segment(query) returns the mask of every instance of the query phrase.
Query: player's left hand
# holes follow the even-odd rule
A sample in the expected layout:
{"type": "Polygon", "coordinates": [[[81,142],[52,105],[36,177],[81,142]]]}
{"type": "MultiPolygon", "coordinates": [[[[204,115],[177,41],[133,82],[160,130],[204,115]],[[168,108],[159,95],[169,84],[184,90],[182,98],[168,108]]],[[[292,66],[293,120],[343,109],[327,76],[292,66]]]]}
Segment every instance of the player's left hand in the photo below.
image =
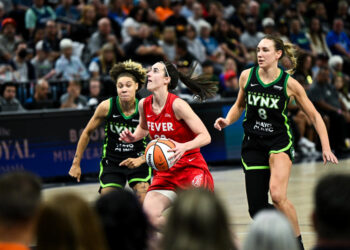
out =
{"type": "Polygon", "coordinates": [[[334,155],[332,151],[328,150],[324,150],[322,153],[323,161],[325,165],[327,162],[331,162],[337,164],[338,164],[338,160],[336,156],[334,155]]]}
{"type": "Polygon", "coordinates": [[[170,157],[169,158],[173,165],[174,164],[183,156],[183,155],[187,150],[186,145],[184,143],[180,143],[170,139],[175,145],[175,148],[167,150],[169,151],[167,152],[175,152],[173,153],[175,154],[170,157]]]}
{"type": "Polygon", "coordinates": [[[138,167],[145,161],[141,159],[140,158],[140,157],[136,158],[128,158],[122,161],[119,165],[120,166],[125,166],[131,169],[133,169],[138,167]]]}

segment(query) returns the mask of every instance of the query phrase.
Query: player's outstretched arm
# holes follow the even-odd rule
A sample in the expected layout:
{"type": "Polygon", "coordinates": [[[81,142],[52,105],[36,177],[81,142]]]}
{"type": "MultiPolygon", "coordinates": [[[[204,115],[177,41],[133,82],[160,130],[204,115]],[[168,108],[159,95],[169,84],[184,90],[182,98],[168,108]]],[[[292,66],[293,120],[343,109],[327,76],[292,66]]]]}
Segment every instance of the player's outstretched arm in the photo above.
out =
{"type": "Polygon", "coordinates": [[[230,125],[238,120],[242,114],[245,108],[244,88],[247,82],[248,77],[251,69],[248,69],[243,71],[239,79],[239,89],[238,96],[236,100],[236,101],[229,111],[226,117],[226,118],[221,117],[217,118],[214,124],[214,127],[220,131],[224,128],[230,125]]]}
{"type": "Polygon", "coordinates": [[[77,182],[80,182],[81,172],[80,161],[81,163],[82,156],[89,142],[90,138],[90,136],[97,127],[104,121],[107,116],[109,109],[110,103],[109,105],[110,100],[106,100],[101,103],[101,105],[100,103],[96,109],[94,114],[83,131],[79,139],[75,155],[73,161],[72,165],[69,171],[69,175],[77,179],[77,182]]]}
{"type": "Polygon", "coordinates": [[[322,147],[322,151],[323,159],[324,163],[329,162],[335,163],[339,163],[337,157],[332,153],[329,142],[327,130],[323,120],[321,116],[307,96],[305,91],[303,87],[296,80],[289,76],[288,82],[287,93],[290,96],[294,96],[297,102],[301,108],[307,115],[311,120],[320,138],[321,143],[322,147]]]}
{"type": "Polygon", "coordinates": [[[134,133],[131,133],[127,128],[123,131],[120,133],[120,137],[119,140],[129,143],[131,143],[139,140],[143,138],[148,135],[149,131],[147,126],[145,117],[143,109],[143,105],[144,99],[140,100],[138,108],[139,112],[139,124],[136,129],[134,133]]]}

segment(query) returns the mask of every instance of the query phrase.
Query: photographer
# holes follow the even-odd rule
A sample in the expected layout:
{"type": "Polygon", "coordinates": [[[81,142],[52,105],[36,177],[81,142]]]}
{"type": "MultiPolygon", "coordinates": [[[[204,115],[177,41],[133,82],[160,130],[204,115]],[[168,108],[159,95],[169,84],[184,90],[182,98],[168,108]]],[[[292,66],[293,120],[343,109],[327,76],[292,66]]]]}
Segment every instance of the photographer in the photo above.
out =
{"type": "Polygon", "coordinates": [[[35,72],[35,70],[29,59],[28,52],[27,44],[23,41],[16,43],[15,50],[15,56],[10,62],[10,64],[14,70],[14,77],[16,81],[21,82],[27,82],[27,81],[36,79],[35,72]]]}

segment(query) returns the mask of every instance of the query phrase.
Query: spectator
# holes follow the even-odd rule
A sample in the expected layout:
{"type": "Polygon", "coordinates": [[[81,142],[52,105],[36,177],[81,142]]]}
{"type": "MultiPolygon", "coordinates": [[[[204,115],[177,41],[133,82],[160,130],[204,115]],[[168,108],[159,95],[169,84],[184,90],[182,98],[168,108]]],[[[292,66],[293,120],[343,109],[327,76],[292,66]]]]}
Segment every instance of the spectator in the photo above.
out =
{"type": "Polygon", "coordinates": [[[71,38],[72,40],[85,44],[89,43],[88,42],[88,40],[95,31],[97,29],[96,20],[96,11],[93,5],[84,5],[82,9],[81,19],[79,20],[77,24],[72,27],[71,38]]]}
{"type": "Polygon", "coordinates": [[[33,96],[29,98],[25,101],[25,105],[26,109],[30,110],[37,109],[41,109],[54,108],[54,102],[53,100],[49,98],[49,93],[50,87],[48,82],[44,79],[39,79],[41,80],[38,80],[35,86],[35,91],[33,96]]]}
{"type": "Polygon", "coordinates": [[[80,18],[80,13],[78,9],[73,5],[73,0],[61,0],[61,4],[56,8],[56,15],[58,20],[66,24],[75,24],[80,18]]]}
{"type": "MultiPolygon", "coordinates": [[[[259,32],[257,31],[256,22],[254,19],[250,18],[249,17],[247,21],[247,25],[246,29],[240,37],[240,42],[245,45],[247,49],[249,52],[254,51],[255,51],[257,46],[260,41],[264,36],[265,35],[261,32],[259,32]]],[[[253,55],[252,58],[255,58],[256,56],[257,55],[253,55]]]]}
{"type": "Polygon", "coordinates": [[[232,23],[236,28],[236,32],[237,32],[239,36],[245,31],[247,25],[246,20],[247,22],[248,12],[248,8],[246,2],[241,2],[239,3],[236,11],[230,19],[230,23],[232,23]]]}
{"type": "Polygon", "coordinates": [[[270,17],[266,17],[262,20],[262,24],[263,32],[265,35],[273,35],[275,32],[275,23],[274,19],[273,19],[270,17]]]}
{"type": "Polygon", "coordinates": [[[326,36],[321,27],[319,19],[313,17],[311,20],[309,27],[309,31],[306,34],[307,39],[310,41],[311,50],[315,55],[320,54],[327,54],[330,58],[331,54],[326,41],[326,36]]]}
{"type": "Polygon", "coordinates": [[[277,25],[277,28],[278,34],[281,40],[285,43],[291,43],[289,39],[290,35],[289,30],[289,25],[286,19],[282,17],[281,17],[277,25]]]}
{"type": "MultiPolygon", "coordinates": [[[[207,58],[206,54],[206,50],[204,46],[197,36],[197,31],[195,27],[191,24],[188,24],[186,28],[186,34],[184,38],[184,41],[186,41],[188,51],[201,63],[203,63],[206,59],[207,58]]],[[[201,25],[205,25],[210,27],[209,23],[204,24],[203,22],[201,25]]]]}
{"type": "Polygon", "coordinates": [[[172,26],[168,26],[163,29],[162,38],[159,42],[160,47],[163,49],[165,56],[167,61],[173,62],[175,61],[176,53],[176,35],[175,28],[172,26]]]}
{"type": "Polygon", "coordinates": [[[60,55],[60,45],[61,37],[58,31],[57,23],[53,20],[49,20],[46,24],[45,29],[45,35],[44,42],[44,46],[47,47],[50,52],[49,55],[50,60],[52,61],[56,61],[56,60],[60,55]]]}
{"type": "Polygon", "coordinates": [[[349,8],[349,3],[347,2],[348,1],[342,0],[338,2],[337,11],[337,17],[343,20],[344,26],[344,30],[349,37],[350,34],[350,16],[348,12],[349,8]]]}
{"type": "Polygon", "coordinates": [[[82,95],[81,94],[81,84],[79,81],[75,80],[70,80],[68,84],[67,91],[67,93],[63,94],[60,99],[61,107],[62,108],[75,108],[80,109],[86,107],[87,103],[88,102],[86,97],[82,95]]]}
{"type": "Polygon", "coordinates": [[[124,12],[123,7],[123,1],[121,0],[110,0],[108,18],[113,21],[117,23],[121,27],[123,23],[127,17],[127,14],[124,12]]]}
{"type": "Polygon", "coordinates": [[[350,198],[350,177],[348,173],[338,173],[336,174],[331,174],[323,176],[318,182],[314,191],[314,207],[312,215],[313,226],[316,232],[317,237],[316,244],[313,250],[330,249],[334,250],[349,249],[350,245],[349,239],[350,237],[350,203],[348,202],[350,198]]]}
{"type": "Polygon", "coordinates": [[[194,27],[195,29],[196,36],[199,36],[200,32],[200,28],[205,25],[207,26],[210,25],[203,17],[203,8],[201,4],[197,2],[196,1],[193,5],[193,16],[187,18],[188,23],[194,27]]]}
{"type": "Polygon", "coordinates": [[[145,214],[139,202],[134,194],[124,189],[117,189],[119,190],[114,190],[100,197],[96,203],[96,210],[100,217],[102,223],[109,247],[112,250],[120,249],[127,250],[142,250],[147,249],[147,242],[151,227],[145,214]]]}
{"type": "Polygon", "coordinates": [[[228,57],[225,61],[223,72],[220,75],[220,84],[219,91],[220,95],[224,97],[228,97],[237,96],[239,88],[237,70],[237,66],[235,60],[232,58],[228,57]]]}
{"type": "Polygon", "coordinates": [[[33,0],[33,6],[26,11],[25,16],[25,26],[29,31],[31,36],[36,27],[42,26],[42,28],[46,24],[48,20],[54,20],[56,19],[56,15],[54,11],[50,6],[44,5],[44,0],[33,0]]]}
{"type": "Polygon", "coordinates": [[[310,54],[306,53],[300,53],[300,55],[298,57],[297,65],[296,70],[294,74],[297,78],[298,76],[298,81],[303,85],[304,89],[308,90],[313,83],[312,65],[312,57],[310,54]]]}
{"type": "Polygon", "coordinates": [[[317,1],[315,5],[314,13],[315,12],[312,16],[313,16],[319,19],[320,21],[321,26],[323,31],[327,33],[330,29],[330,20],[328,17],[327,11],[325,5],[322,1],[317,1]]]}
{"type": "Polygon", "coordinates": [[[179,38],[185,35],[185,29],[188,23],[186,18],[180,13],[182,7],[181,0],[172,0],[171,3],[171,7],[173,11],[173,15],[170,16],[165,20],[164,25],[167,26],[171,26],[175,27],[176,35],[179,38]]]}
{"type": "Polygon", "coordinates": [[[130,12],[129,16],[126,18],[122,25],[121,35],[123,40],[122,42],[122,46],[125,47],[125,45],[131,41],[134,36],[135,38],[138,34],[138,31],[140,27],[144,17],[145,13],[143,9],[139,7],[134,7],[130,12]]]}
{"type": "Polygon", "coordinates": [[[344,59],[349,60],[350,60],[350,40],[346,33],[343,30],[344,24],[342,20],[343,19],[337,18],[333,21],[333,30],[329,31],[326,37],[327,44],[329,47],[333,55],[341,55],[344,59]]]}
{"type": "Polygon", "coordinates": [[[116,36],[112,33],[110,20],[107,18],[103,18],[98,21],[98,30],[92,34],[92,35],[89,40],[88,44],[88,48],[91,56],[95,57],[99,55],[101,47],[105,44],[108,43],[112,44],[118,56],[120,57],[124,55],[124,53],[119,46],[116,36]]]}
{"type": "Polygon", "coordinates": [[[35,70],[28,57],[28,51],[27,44],[23,41],[18,43],[17,42],[15,49],[15,57],[11,60],[10,64],[14,70],[14,75],[16,80],[20,82],[27,82],[27,81],[36,79],[35,70]]]}
{"type": "Polygon", "coordinates": [[[16,37],[16,23],[14,19],[10,18],[5,18],[1,23],[0,45],[0,60],[4,62],[8,62],[9,61],[14,57],[15,53],[15,45],[20,41],[18,37],[16,37]]]}
{"type": "Polygon", "coordinates": [[[208,11],[207,15],[205,18],[206,21],[212,26],[214,26],[217,21],[223,18],[224,10],[223,4],[217,1],[211,1],[213,2],[209,2],[207,7],[208,11]]]}
{"type": "Polygon", "coordinates": [[[91,106],[96,107],[102,100],[103,99],[102,94],[102,86],[100,80],[97,79],[99,78],[92,78],[89,82],[89,94],[88,101],[87,105],[91,107],[91,106]]]}
{"type": "MultiPolygon", "coordinates": [[[[335,87],[339,93],[340,98],[345,107],[345,110],[349,112],[350,110],[350,99],[349,86],[349,82],[345,80],[344,76],[340,75],[336,75],[334,79],[334,85],[335,87]]],[[[348,133],[348,137],[350,137],[349,135],[349,131],[348,133]]]]}
{"type": "Polygon", "coordinates": [[[166,19],[172,15],[173,15],[173,10],[171,8],[171,0],[161,0],[161,4],[155,8],[155,12],[160,22],[164,22],[166,19]]]}
{"type": "Polygon", "coordinates": [[[78,79],[86,80],[89,76],[87,71],[84,65],[78,56],[72,56],[73,44],[72,40],[66,38],[66,39],[61,40],[60,44],[61,54],[60,58],[56,61],[55,68],[56,75],[65,80],[78,79]]]}
{"type": "Polygon", "coordinates": [[[249,229],[248,234],[245,239],[243,247],[243,250],[257,250],[255,249],[264,250],[299,250],[299,247],[297,241],[294,236],[294,233],[292,227],[286,217],[281,213],[275,210],[263,210],[255,216],[252,224],[249,229]]]}
{"type": "Polygon", "coordinates": [[[315,62],[313,63],[312,72],[313,80],[316,77],[320,68],[326,67],[328,66],[328,62],[329,58],[327,54],[318,54],[315,59],[315,62]]]}
{"type": "Polygon", "coordinates": [[[97,78],[101,77],[104,78],[108,76],[109,76],[109,72],[113,66],[117,61],[116,55],[113,44],[109,43],[105,43],[102,47],[100,55],[97,57],[93,58],[89,66],[89,71],[91,74],[93,78],[97,78]]]}
{"type": "Polygon", "coordinates": [[[190,16],[191,18],[194,14],[192,13],[194,12],[193,7],[196,2],[196,0],[185,0],[184,3],[184,4],[181,8],[180,14],[186,18],[187,20],[190,16]]]}
{"type": "Polygon", "coordinates": [[[137,37],[133,37],[131,41],[125,46],[125,52],[131,59],[139,62],[145,67],[149,66],[155,63],[164,59],[164,53],[162,47],[158,43],[157,39],[154,38],[151,33],[150,28],[147,24],[142,24],[139,29],[137,37]]]}
{"type": "Polygon", "coordinates": [[[13,249],[29,250],[29,247],[35,238],[35,227],[40,205],[41,195],[41,183],[38,177],[26,172],[13,172],[0,175],[0,249],[8,250],[13,249]]]}
{"type": "Polygon", "coordinates": [[[321,68],[318,73],[315,84],[311,87],[308,93],[309,97],[316,105],[322,116],[327,115],[330,121],[330,127],[329,136],[331,145],[334,149],[336,153],[341,154],[347,151],[345,142],[347,138],[347,132],[348,130],[346,120],[350,113],[342,109],[342,105],[339,99],[339,95],[335,87],[331,82],[330,77],[329,78],[330,73],[328,68],[321,68]]]}
{"type": "Polygon", "coordinates": [[[64,249],[77,250],[106,250],[107,246],[105,238],[103,234],[102,227],[94,210],[89,206],[87,202],[80,197],[76,195],[68,193],[63,193],[52,197],[42,205],[41,211],[38,219],[37,232],[37,250],[60,250],[64,249]]]}
{"type": "Polygon", "coordinates": [[[50,50],[49,49],[46,45],[43,40],[40,41],[35,44],[36,56],[31,60],[31,64],[32,64],[35,70],[36,79],[37,78],[43,78],[47,77],[48,78],[50,77],[49,73],[53,70],[53,65],[52,61],[49,60],[49,54],[50,50]]]}
{"type": "Polygon", "coordinates": [[[213,193],[203,189],[193,189],[189,190],[183,191],[175,201],[169,214],[167,222],[164,229],[164,235],[161,244],[163,250],[233,250],[237,249],[234,243],[227,213],[222,203],[217,196],[213,193]]]}
{"type": "Polygon", "coordinates": [[[290,30],[290,40],[293,44],[297,45],[300,50],[304,53],[317,53],[315,52],[311,51],[310,41],[308,39],[305,32],[304,33],[301,29],[300,21],[298,19],[294,19],[291,21],[290,30]]]}

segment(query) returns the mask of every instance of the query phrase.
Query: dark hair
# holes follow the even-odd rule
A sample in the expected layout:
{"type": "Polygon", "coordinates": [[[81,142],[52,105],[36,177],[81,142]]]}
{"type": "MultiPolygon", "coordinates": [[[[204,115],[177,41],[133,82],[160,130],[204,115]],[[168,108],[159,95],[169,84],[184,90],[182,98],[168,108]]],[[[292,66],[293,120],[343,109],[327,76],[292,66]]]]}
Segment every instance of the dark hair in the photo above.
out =
{"type": "Polygon", "coordinates": [[[282,52],[282,56],[278,59],[280,59],[284,56],[286,56],[291,60],[293,67],[290,69],[286,71],[288,73],[292,75],[294,72],[297,66],[297,61],[296,50],[294,45],[290,43],[284,43],[283,40],[274,35],[267,35],[262,39],[267,39],[273,41],[275,45],[275,49],[276,51],[281,50],[282,52]]]}
{"type": "Polygon", "coordinates": [[[192,75],[196,66],[197,65],[193,66],[188,75],[185,75],[178,71],[172,63],[168,62],[164,62],[163,64],[166,68],[165,74],[166,76],[166,70],[171,79],[170,83],[168,87],[171,90],[176,88],[179,80],[181,80],[191,91],[201,101],[215,96],[218,89],[217,82],[210,80],[210,76],[203,74],[198,76],[192,77],[192,75]]]}
{"type": "Polygon", "coordinates": [[[119,77],[126,76],[130,77],[136,82],[139,84],[139,90],[145,82],[146,80],[146,71],[142,66],[140,63],[135,62],[131,60],[128,60],[114,65],[110,71],[110,75],[112,79],[113,79],[115,83],[117,81],[119,77]]]}
{"type": "Polygon", "coordinates": [[[143,250],[147,248],[147,244],[148,234],[151,229],[151,227],[145,214],[139,202],[133,193],[130,192],[123,189],[118,189],[110,192],[100,198],[99,199],[96,204],[96,210],[100,217],[110,249],[137,250],[143,250]]]}
{"type": "Polygon", "coordinates": [[[350,174],[338,173],[325,176],[319,181],[314,191],[315,219],[316,230],[319,237],[325,239],[340,239],[349,240],[350,236],[350,186],[350,174]]]}
{"type": "Polygon", "coordinates": [[[20,223],[24,223],[29,221],[35,216],[38,211],[40,203],[41,197],[41,183],[40,179],[36,176],[30,173],[26,172],[14,172],[10,173],[4,174],[0,177],[0,222],[9,225],[20,223]]]}

